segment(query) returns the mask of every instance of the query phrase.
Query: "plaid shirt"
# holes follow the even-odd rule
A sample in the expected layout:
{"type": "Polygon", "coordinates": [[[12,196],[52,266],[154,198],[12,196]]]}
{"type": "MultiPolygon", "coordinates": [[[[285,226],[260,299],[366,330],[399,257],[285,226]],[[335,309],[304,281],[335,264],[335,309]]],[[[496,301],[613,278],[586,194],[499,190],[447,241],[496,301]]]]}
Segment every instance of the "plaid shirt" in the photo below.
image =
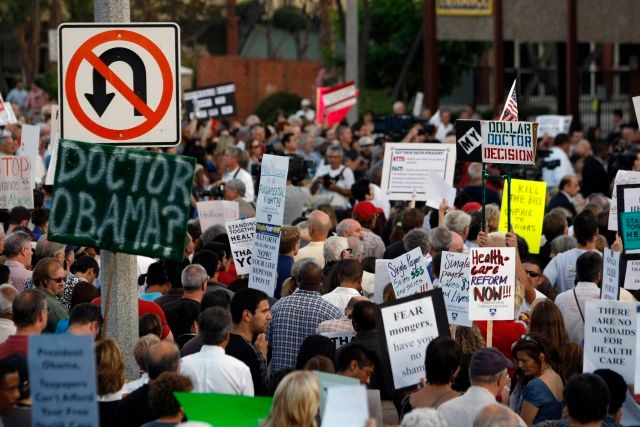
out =
{"type": "Polygon", "coordinates": [[[268,342],[272,350],[272,356],[270,370],[272,375],[281,370],[295,367],[299,349],[305,338],[316,333],[318,325],[327,320],[340,318],[343,314],[337,307],[323,299],[319,292],[297,289],[293,294],[276,302],[271,309],[272,318],[267,331],[268,342]]]}
{"type": "MultiPolygon", "coordinates": [[[[72,293],[74,288],[76,284],[80,282],[79,278],[70,273],[64,277],[64,282],[63,293],[61,296],[57,296],[58,301],[68,310],[70,310],[71,298],[72,293]]],[[[36,289],[32,279],[33,278],[29,278],[26,283],[24,289],[25,291],[29,290],[36,289]]]]}
{"type": "Polygon", "coordinates": [[[28,280],[31,280],[32,275],[32,271],[25,268],[23,264],[17,261],[7,260],[4,264],[8,267],[10,271],[10,275],[13,285],[20,293],[25,289],[25,285],[28,280]]]}
{"type": "Polygon", "coordinates": [[[333,319],[322,322],[317,328],[316,333],[318,334],[338,332],[355,332],[352,324],[352,320],[346,316],[344,316],[338,319],[333,319]]]}
{"type": "Polygon", "coordinates": [[[362,227],[363,235],[362,241],[364,249],[364,253],[363,257],[367,257],[372,256],[378,259],[382,259],[386,247],[384,243],[380,237],[370,230],[362,227]]]}

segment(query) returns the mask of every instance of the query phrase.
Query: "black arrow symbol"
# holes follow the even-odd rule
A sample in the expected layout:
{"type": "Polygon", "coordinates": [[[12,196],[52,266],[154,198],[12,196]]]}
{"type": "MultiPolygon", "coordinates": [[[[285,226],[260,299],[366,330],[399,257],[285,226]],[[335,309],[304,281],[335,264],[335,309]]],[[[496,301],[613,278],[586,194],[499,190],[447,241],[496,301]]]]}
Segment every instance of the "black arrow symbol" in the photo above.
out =
{"type": "MultiPolygon", "coordinates": [[[[122,61],[126,63],[131,67],[133,74],[133,90],[142,102],[146,103],[147,99],[146,76],[146,68],[141,58],[134,52],[126,48],[116,47],[108,50],[101,54],[99,58],[108,68],[114,62],[122,61]]],[[[85,92],[85,96],[96,112],[101,117],[109,105],[116,93],[106,93],[106,78],[94,68],[93,71],[93,94],[85,92]]],[[[136,108],[133,115],[138,116],[142,115],[136,108]]]]}

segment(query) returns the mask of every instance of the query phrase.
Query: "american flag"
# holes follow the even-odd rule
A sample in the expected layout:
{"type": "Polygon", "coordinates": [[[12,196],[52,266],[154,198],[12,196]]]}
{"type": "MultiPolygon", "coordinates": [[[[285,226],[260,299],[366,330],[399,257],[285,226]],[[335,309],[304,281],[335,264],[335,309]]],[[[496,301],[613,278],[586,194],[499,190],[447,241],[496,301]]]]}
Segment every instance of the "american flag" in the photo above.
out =
{"type": "Polygon", "coordinates": [[[516,80],[514,80],[503,110],[499,120],[502,121],[518,121],[518,107],[516,93],[515,88],[516,84],[516,80]]]}

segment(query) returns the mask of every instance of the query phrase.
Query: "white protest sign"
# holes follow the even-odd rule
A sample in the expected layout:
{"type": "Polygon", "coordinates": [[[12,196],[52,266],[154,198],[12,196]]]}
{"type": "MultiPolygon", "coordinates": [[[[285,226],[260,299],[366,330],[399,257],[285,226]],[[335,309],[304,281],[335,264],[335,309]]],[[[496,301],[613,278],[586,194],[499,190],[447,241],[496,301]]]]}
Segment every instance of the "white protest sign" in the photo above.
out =
{"type": "Polygon", "coordinates": [[[37,426],[77,426],[98,427],[98,412],[95,362],[92,337],[85,335],[62,335],[45,334],[30,336],[28,358],[30,391],[33,400],[31,409],[32,425],[37,426]]]}
{"type": "Polygon", "coordinates": [[[482,148],[482,162],[487,163],[514,164],[535,164],[535,152],[537,140],[537,123],[525,122],[491,121],[481,121],[482,148]]]}
{"type": "Polygon", "coordinates": [[[632,97],[633,104],[636,116],[637,123],[640,123],[640,96],[634,96],[636,97],[632,97]]]}
{"type": "Polygon", "coordinates": [[[625,184],[640,184],[640,172],[628,171],[619,170],[616,175],[612,192],[609,214],[608,229],[614,231],[618,231],[618,227],[617,186],[625,184]]]}
{"type": "Polygon", "coordinates": [[[36,166],[39,160],[40,127],[36,125],[30,125],[24,124],[22,127],[22,142],[19,151],[18,149],[17,155],[29,157],[32,168],[31,166],[31,172],[32,182],[34,186],[42,178],[36,176],[36,166]]]}
{"type": "MultiPolygon", "coordinates": [[[[635,347],[636,355],[640,354],[640,339],[637,339],[638,336],[640,336],[640,330],[637,329],[640,327],[640,305],[636,304],[635,310],[636,310],[634,317],[636,324],[635,334],[636,338],[635,347]]],[[[640,369],[635,369],[634,380],[633,385],[634,383],[634,394],[640,394],[640,369]]]]}
{"type": "Polygon", "coordinates": [[[423,106],[424,95],[423,92],[417,91],[412,112],[414,117],[420,117],[422,112],[423,106]]]}
{"type": "Polygon", "coordinates": [[[10,124],[16,123],[18,122],[10,102],[5,102],[0,93],[0,126],[4,126],[10,124]]]}
{"type": "Polygon", "coordinates": [[[350,385],[331,387],[327,390],[327,397],[325,407],[321,421],[321,427],[342,427],[365,426],[369,417],[369,410],[366,386],[358,384],[359,385],[350,385]]]}
{"type": "Polygon", "coordinates": [[[22,206],[30,209],[34,209],[33,188],[31,173],[32,166],[28,157],[20,156],[2,156],[0,159],[0,208],[7,209],[11,209],[17,206],[22,206]]]}
{"type": "Polygon", "coordinates": [[[452,144],[437,144],[427,143],[423,144],[407,143],[387,143],[385,147],[381,187],[385,196],[390,200],[426,201],[429,197],[425,192],[425,184],[430,174],[438,174],[449,186],[453,185],[456,157],[456,146],[452,144]]]}
{"type": "Polygon", "coordinates": [[[535,122],[539,123],[538,132],[539,135],[547,134],[554,139],[558,134],[563,133],[567,134],[569,133],[573,115],[540,115],[535,117],[535,122]]]}
{"type": "Polygon", "coordinates": [[[289,157],[270,155],[264,155],[261,166],[261,176],[256,209],[256,230],[251,262],[252,269],[249,278],[249,287],[264,291],[268,296],[273,296],[275,290],[277,275],[277,263],[279,251],[280,235],[283,220],[285,192],[289,163],[289,157]]]}
{"type": "Polygon", "coordinates": [[[217,200],[213,200],[209,201],[203,201],[196,204],[202,232],[213,225],[223,225],[227,222],[239,219],[239,204],[237,201],[217,200]]]}
{"type": "Polygon", "coordinates": [[[443,294],[449,323],[461,326],[472,326],[468,313],[469,307],[469,291],[470,263],[469,254],[453,252],[443,251],[441,257],[441,262],[440,275],[439,279],[443,294]]]}
{"type": "Polygon", "coordinates": [[[443,199],[446,200],[449,206],[453,206],[456,195],[456,189],[445,182],[443,178],[438,173],[430,173],[427,178],[424,188],[425,193],[428,198],[426,202],[426,205],[435,209],[438,209],[443,199]]]}
{"type": "Polygon", "coordinates": [[[323,416],[328,395],[328,390],[333,387],[352,386],[358,385],[360,384],[358,379],[345,376],[327,373],[318,371],[314,371],[316,374],[320,383],[321,388],[320,405],[320,416],[323,416]]]}
{"type": "Polygon", "coordinates": [[[375,259],[375,275],[374,282],[375,286],[374,297],[374,302],[377,304],[383,304],[383,299],[384,289],[387,284],[391,283],[391,278],[387,269],[386,265],[389,260],[379,259],[375,259]]]}
{"type": "Polygon", "coordinates": [[[620,252],[615,252],[606,247],[604,251],[602,275],[601,294],[601,299],[617,301],[619,297],[620,289],[619,271],[620,265],[620,252]]]}
{"type": "Polygon", "coordinates": [[[636,337],[636,315],[637,303],[631,303],[596,299],[587,301],[585,307],[584,359],[583,372],[592,372],[597,369],[608,368],[622,375],[628,384],[633,384],[635,379],[636,337]]]}
{"type": "Polygon", "coordinates": [[[255,217],[242,220],[227,222],[225,225],[229,239],[231,249],[237,273],[243,275],[251,273],[251,251],[255,234],[255,217]]]}
{"type": "Polygon", "coordinates": [[[412,250],[386,263],[386,267],[397,298],[401,298],[421,292],[427,291],[432,286],[428,271],[428,265],[420,247],[417,247],[412,250]]]}
{"type": "Polygon", "coordinates": [[[337,349],[344,345],[349,343],[355,336],[355,331],[340,331],[336,332],[325,332],[320,334],[331,339],[337,349]]]}
{"type": "Polygon", "coordinates": [[[640,289],[640,260],[628,259],[630,260],[626,260],[624,270],[625,271],[623,287],[628,290],[636,290],[640,289]]]}
{"type": "Polygon", "coordinates": [[[442,293],[440,287],[428,292],[400,299],[381,305],[378,313],[377,324],[381,326],[384,332],[383,339],[383,356],[387,363],[391,377],[394,390],[406,389],[417,385],[425,375],[424,369],[426,348],[431,340],[441,335],[449,335],[449,326],[447,320],[442,293]]]}
{"type": "Polygon", "coordinates": [[[470,298],[469,305],[469,320],[514,320],[515,314],[515,280],[516,258],[515,248],[503,248],[471,248],[470,254],[471,278],[469,293],[470,298]]]}
{"type": "Polygon", "coordinates": [[[54,183],[57,160],[57,155],[59,135],[59,110],[57,105],[51,105],[50,135],[48,150],[50,157],[49,163],[45,180],[45,185],[53,185],[54,183]]]}

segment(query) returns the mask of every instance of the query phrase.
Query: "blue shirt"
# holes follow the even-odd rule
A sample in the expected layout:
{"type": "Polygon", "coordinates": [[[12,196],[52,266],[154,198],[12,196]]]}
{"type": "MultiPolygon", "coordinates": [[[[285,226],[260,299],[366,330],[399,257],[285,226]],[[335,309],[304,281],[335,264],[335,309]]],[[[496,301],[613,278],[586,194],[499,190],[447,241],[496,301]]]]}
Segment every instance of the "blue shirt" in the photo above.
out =
{"type": "Polygon", "coordinates": [[[563,407],[563,401],[558,401],[545,383],[540,378],[535,378],[528,383],[524,388],[523,393],[523,400],[527,401],[538,408],[538,412],[533,420],[533,424],[549,420],[556,420],[561,418],[563,407]]]}
{"type": "Polygon", "coordinates": [[[277,265],[277,276],[276,287],[274,293],[274,298],[280,298],[281,296],[282,286],[284,281],[291,276],[291,270],[294,262],[294,258],[290,256],[286,255],[279,255],[277,265]]]}

